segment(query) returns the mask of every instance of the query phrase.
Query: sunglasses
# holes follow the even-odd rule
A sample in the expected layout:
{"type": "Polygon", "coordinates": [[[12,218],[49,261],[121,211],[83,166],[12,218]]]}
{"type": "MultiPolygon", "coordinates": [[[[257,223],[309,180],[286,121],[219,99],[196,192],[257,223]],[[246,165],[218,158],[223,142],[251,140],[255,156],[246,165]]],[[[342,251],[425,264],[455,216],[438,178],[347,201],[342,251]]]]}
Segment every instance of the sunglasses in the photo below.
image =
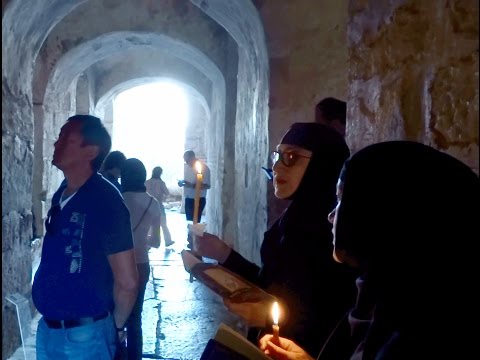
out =
{"type": "Polygon", "coordinates": [[[58,216],[61,210],[61,208],[60,203],[57,203],[57,204],[51,207],[48,212],[47,215],[45,222],[45,227],[47,232],[51,234],[55,234],[56,223],[58,220],[58,216]]]}
{"type": "Polygon", "coordinates": [[[272,166],[278,162],[280,160],[285,167],[290,167],[295,165],[299,158],[306,158],[310,159],[312,157],[305,156],[294,152],[290,152],[272,151],[269,157],[272,163],[272,166]]]}

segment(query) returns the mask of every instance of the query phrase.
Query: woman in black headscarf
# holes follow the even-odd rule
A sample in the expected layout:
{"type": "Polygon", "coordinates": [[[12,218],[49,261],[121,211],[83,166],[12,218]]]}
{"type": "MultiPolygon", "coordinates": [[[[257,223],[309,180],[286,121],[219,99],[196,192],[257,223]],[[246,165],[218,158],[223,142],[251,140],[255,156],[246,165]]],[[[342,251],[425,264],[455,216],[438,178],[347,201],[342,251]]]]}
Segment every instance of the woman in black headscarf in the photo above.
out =
{"type": "MultiPolygon", "coordinates": [[[[358,291],[357,304],[348,317],[351,332],[348,340],[343,341],[340,332],[334,332],[321,353],[318,359],[464,359],[469,358],[476,341],[471,326],[477,324],[479,300],[476,256],[472,251],[473,241],[478,239],[479,193],[479,178],[467,166],[450,156],[422,144],[402,141],[395,141],[372,145],[358,152],[347,161],[337,184],[338,204],[330,216],[334,229],[334,257],[339,261],[360,269],[365,273],[357,281],[358,291]]],[[[261,346],[275,359],[311,359],[302,350],[286,339],[280,342],[283,350],[269,342],[269,335],[261,339],[261,346]]]]}
{"type": "MultiPolygon", "coordinates": [[[[216,259],[224,266],[257,284],[279,299],[282,310],[281,333],[293,338],[314,355],[321,349],[321,341],[325,340],[341,316],[354,304],[355,294],[354,275],[349,267],[336,263],[331,256],[333,250],[331,226],[326,217],[335,203],[335,187],[341,167],[349,155],[349,150],[342,137],[333,130],[319,123],[295,123],[290,128],[272,154],[275,194],[278,198],[292,200],[287,209],[265,234],[261,249],[262,267],[248,261],[213,235],[207,234],[197,239],[198,254],[216,259]]],[[[243,317],[251,328],[249,334],[250,339],[257,343],[258,329],[272,331],[267,325],[272,304],[252,303],[235,304],[227,301],[226,305],[233,312],[243,317]]]]}

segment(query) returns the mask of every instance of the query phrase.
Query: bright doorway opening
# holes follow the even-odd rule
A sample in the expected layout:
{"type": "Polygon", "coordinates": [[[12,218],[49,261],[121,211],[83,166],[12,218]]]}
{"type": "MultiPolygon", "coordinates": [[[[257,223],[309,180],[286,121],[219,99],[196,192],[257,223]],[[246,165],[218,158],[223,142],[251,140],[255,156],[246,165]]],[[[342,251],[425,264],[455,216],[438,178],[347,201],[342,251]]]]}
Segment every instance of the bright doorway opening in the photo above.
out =
{"type": "Polygon", "coordinates": [[[118,150],[123,152],[127,158],[137,158],[143,162],[147,171],[147,179],[151,177],[152,169],[156,166],[161,166],[163,170],[162,178],[171,192],[181,194],[177,184],[178,179],[183,179],[183,157],[185,137],[185,130],[189,114],[189,105],[188,96],[181,86],[168,80],[135,87],[120,93],[113,102],[112,150],[118,150]]]}

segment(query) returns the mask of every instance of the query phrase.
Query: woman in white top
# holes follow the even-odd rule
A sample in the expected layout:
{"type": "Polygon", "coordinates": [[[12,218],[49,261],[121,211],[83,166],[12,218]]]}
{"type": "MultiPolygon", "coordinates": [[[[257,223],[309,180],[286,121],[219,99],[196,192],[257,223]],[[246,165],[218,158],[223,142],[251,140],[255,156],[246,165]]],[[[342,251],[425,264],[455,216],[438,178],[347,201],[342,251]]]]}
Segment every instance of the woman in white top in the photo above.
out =
{"type": "Polygon", "coordinates": [[[160,206],[157,200],[146,192],[145,182],[146,178],[146,171],[145,167],[141,161],[135,158],[131,158],[126,160],[122,168],[122,193],[126,204],[130,212],[130,221],[131,219],[135,255],[139,277],[139,289],[137,299],[131,314],[127,322],[127,345],[128,359],[142,359],[142,351],[143,343],[142,336],[141,315],[143,308],[144,295],[150,272],[148,253],[149,247],[159,248],[161,238],[160,231],[161,215],[160,206]],[[149,231],[151,235],[149,239],[149,231]]]}
{"type": "Polygon", "coordinates": [[[157,199],[159,203],[161,211],[161,228],[163,232],[163,237],[165,241],[165,246],[167,247],[173,245],[174,241],[171,240],[171,236],[169,230],[167,226],[166,215],[165,210],[163,204],[163,197],[169,195],[169,191],[165,183],[161,178],[163,170],[159,165],[153,169],[151,179],[147,180],[145,184],[148,193],[157,199]]]}

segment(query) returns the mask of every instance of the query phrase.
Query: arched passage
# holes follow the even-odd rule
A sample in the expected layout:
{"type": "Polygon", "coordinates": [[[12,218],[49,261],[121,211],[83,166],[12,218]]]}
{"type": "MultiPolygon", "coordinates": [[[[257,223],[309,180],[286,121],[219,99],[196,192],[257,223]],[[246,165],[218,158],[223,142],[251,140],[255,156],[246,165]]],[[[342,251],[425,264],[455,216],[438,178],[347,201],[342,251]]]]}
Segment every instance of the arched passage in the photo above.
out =
{"type": "MultiPolygon", "coordinates": [[[[212,170],[217,173],[218,190],[211,193],[212,213],[210,217],[220,220],[211,224],[214,231],[228,235],[228,240],[247,256],[254,259],[259,245],[248,239],[260,238],[265,228],[266,210],[265,183],[261,173],[249,170],[246,176],[237,176],[247,169],[256,169],[261,166],[268,147],[267,135],[268,61],[261,22],[255,8],[249,0],[232,0],[227,8],[220,2],[210,2],[208,10],[188,1],[177,1],[173,7],[169,2],[133,2],[49,0],[42,2],[10,0],[3,4],[2,33],[4,53],[2,63],[3,118],[4,158],[9,167],[2,180],[5,197],[2,223],[6,234],[16,233],[16,237],[4,236],[8,240],[3,248],[6,261],[4,265],[8,279],[3,285],[4,292],[18,291],[28,295],[30,283],[30,245],[33,221],[32,210],[45,211],[48,207],[48,193],[52,190],[44,184],[59,178],[50,164],[52,147],[60,126],[68,116],[80,109],[89,112],[98,111],[99,93],[103,73],[99,63],[113,60],[114,56],[97,57],[114,37],[107,37],[110,33],[124,34],[125,38],[115,43],[121,47],[116,55],[122,58],[129,50],[145,48],[154,53],[162,51],[136,35],[153,34],[158,38],[167,37],[201,51],[218,69],[219,73],[207,77],[208,65],[188,51],[184,52],[185,69],[190,63],[190,71],[201,73],[198,82],[183,81],[198,89],[209,106],[211,119],[224,119],[217,123],[212,120],[205,130],[214,135],[207,154],[212,170]],[[69,62],[85,44],[93,45],[73,62],[69,62]],[[231,9],[242,10],[234,14],[224,14],[221,25],[215,17],[231,9]],[[248,206],[250,211],[237,213],[237,206],[248,206]],[[194,24],[197,28],[186,29],[185,24],[194,24]],[[245,198],[254,198],[248,205],[245,198]],[[36,206],[32,206],[32,193],[36,206]],[[127,33],[136,33],[131,38],[127,33]]],[[[3,342],[7,353],[18,337],[14,334],[3,342]]],[[[173,71],[160,73],[144,74],[138,73],[136,77],[173,75],[173,71]]],[[[6,322],[14,325],[13,312],[6,312],[6,322]]]]}

